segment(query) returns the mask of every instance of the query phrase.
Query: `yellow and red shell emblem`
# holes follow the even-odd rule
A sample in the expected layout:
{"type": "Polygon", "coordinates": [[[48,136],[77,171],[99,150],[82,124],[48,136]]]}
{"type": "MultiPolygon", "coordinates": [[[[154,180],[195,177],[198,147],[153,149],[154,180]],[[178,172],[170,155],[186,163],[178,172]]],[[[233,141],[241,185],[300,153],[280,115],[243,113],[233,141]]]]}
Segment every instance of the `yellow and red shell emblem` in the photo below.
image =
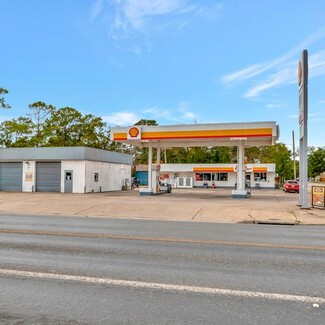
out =
{"type": "Polygon", "coordinates": [[[129,136],[133,138],[139,137],[138,136],[140,132],[138,128],[134,127],[133,127],[129,129],[129,136]]]}

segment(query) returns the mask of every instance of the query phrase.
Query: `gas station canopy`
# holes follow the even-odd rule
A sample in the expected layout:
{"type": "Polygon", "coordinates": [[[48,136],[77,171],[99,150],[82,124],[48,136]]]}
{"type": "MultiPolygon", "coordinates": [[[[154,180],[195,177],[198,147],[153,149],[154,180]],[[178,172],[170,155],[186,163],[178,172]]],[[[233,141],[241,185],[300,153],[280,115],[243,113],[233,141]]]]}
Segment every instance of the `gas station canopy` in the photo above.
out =
{"type": "Polygon", "coordinates": [[[275,122],[252,122],[248,123],[218,123],[210,124],[174,125],[154,126],[138,125],[127,127],[115,127],[111,128],[111,140],[121,142],[140,147],[149,147],[149,144],[155,148],[158,144],[161,148],[184,147],[228,146],[236,146],[238,141],[242,141],[245,147],[256,146],[273,145],[279,136],[279,129],[275,122]]]}
{"type": "Polygon", "coordinates": [[[274,145],[279,136],[279,128],[276,122],[252,122],[248,123],[233,123],[178,125],[156,126],[136,125],[128,127],[117,127],[111,128],[111,140],[125,143],[139,147],[148,147],[148,189],[141,189],[140,194],[147,195],[157,194],[159,191],[158,181],[159,173],[159,165],[152,165],[152,149],[157,147],[157,157],[156,161],[160,163],[160,149],[164,149],[178,147],[237,146],[237,188],[232,191],[232,197],[237,198],[244,198],[248,197],[245,179],[244,148],[254,146],[267,146],[274,145]]]}

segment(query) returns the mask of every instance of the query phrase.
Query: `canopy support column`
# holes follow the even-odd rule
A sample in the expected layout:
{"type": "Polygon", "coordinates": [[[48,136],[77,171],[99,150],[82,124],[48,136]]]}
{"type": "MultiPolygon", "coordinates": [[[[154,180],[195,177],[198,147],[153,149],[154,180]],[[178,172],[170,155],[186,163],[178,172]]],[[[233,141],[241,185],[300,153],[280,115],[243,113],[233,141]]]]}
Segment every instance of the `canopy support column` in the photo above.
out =
{"type": "Polygon", "coordinates": [[[148,189],[151,193],[152,191],[152,142],[149,142],[148,155],[148,189]]]}
{"type": "Polygon", "coordinates": [[[246,176],[245,175],[244,154],[244,143],[241,139],[238,144],[237,157],[237,180],[236,185],[237,183],[236,189],[232,191],[232,197],[235,198],[246,198],[248,197],[246,188],[245,187],[245,180],[246,176]]]}
{"type": "Polygon", "coordinates": [[[158,141],[157,148],[157,164],[160,165],[161,159],[161,151],[160,144],[158,141]]]}

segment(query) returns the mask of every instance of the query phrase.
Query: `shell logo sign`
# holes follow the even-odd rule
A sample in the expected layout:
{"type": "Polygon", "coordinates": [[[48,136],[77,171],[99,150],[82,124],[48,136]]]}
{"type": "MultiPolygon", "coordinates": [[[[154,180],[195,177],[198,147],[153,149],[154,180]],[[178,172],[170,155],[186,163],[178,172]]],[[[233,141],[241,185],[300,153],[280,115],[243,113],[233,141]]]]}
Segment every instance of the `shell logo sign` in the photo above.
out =
{"type": "Polygon", "coordinates": [[[136,126],[131,126],[133,127],[130,127],[127,133],[127,139],[130,140],[137,140],[141,139],[141,128],[136,126]]]}

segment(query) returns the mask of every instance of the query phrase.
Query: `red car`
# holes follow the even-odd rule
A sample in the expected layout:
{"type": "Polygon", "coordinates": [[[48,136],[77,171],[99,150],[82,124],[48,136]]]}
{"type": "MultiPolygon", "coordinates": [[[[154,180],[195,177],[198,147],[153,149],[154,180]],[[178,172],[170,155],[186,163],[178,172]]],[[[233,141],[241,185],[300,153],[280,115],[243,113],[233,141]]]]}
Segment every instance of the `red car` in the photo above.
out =
{"type": "Polygon", "coordinates": [[[295,192],[299,193],[299,182],[294,180],[288,180],[288,182],[287,180],[283,186],[283,191],[286,192],[295,192]]]}

